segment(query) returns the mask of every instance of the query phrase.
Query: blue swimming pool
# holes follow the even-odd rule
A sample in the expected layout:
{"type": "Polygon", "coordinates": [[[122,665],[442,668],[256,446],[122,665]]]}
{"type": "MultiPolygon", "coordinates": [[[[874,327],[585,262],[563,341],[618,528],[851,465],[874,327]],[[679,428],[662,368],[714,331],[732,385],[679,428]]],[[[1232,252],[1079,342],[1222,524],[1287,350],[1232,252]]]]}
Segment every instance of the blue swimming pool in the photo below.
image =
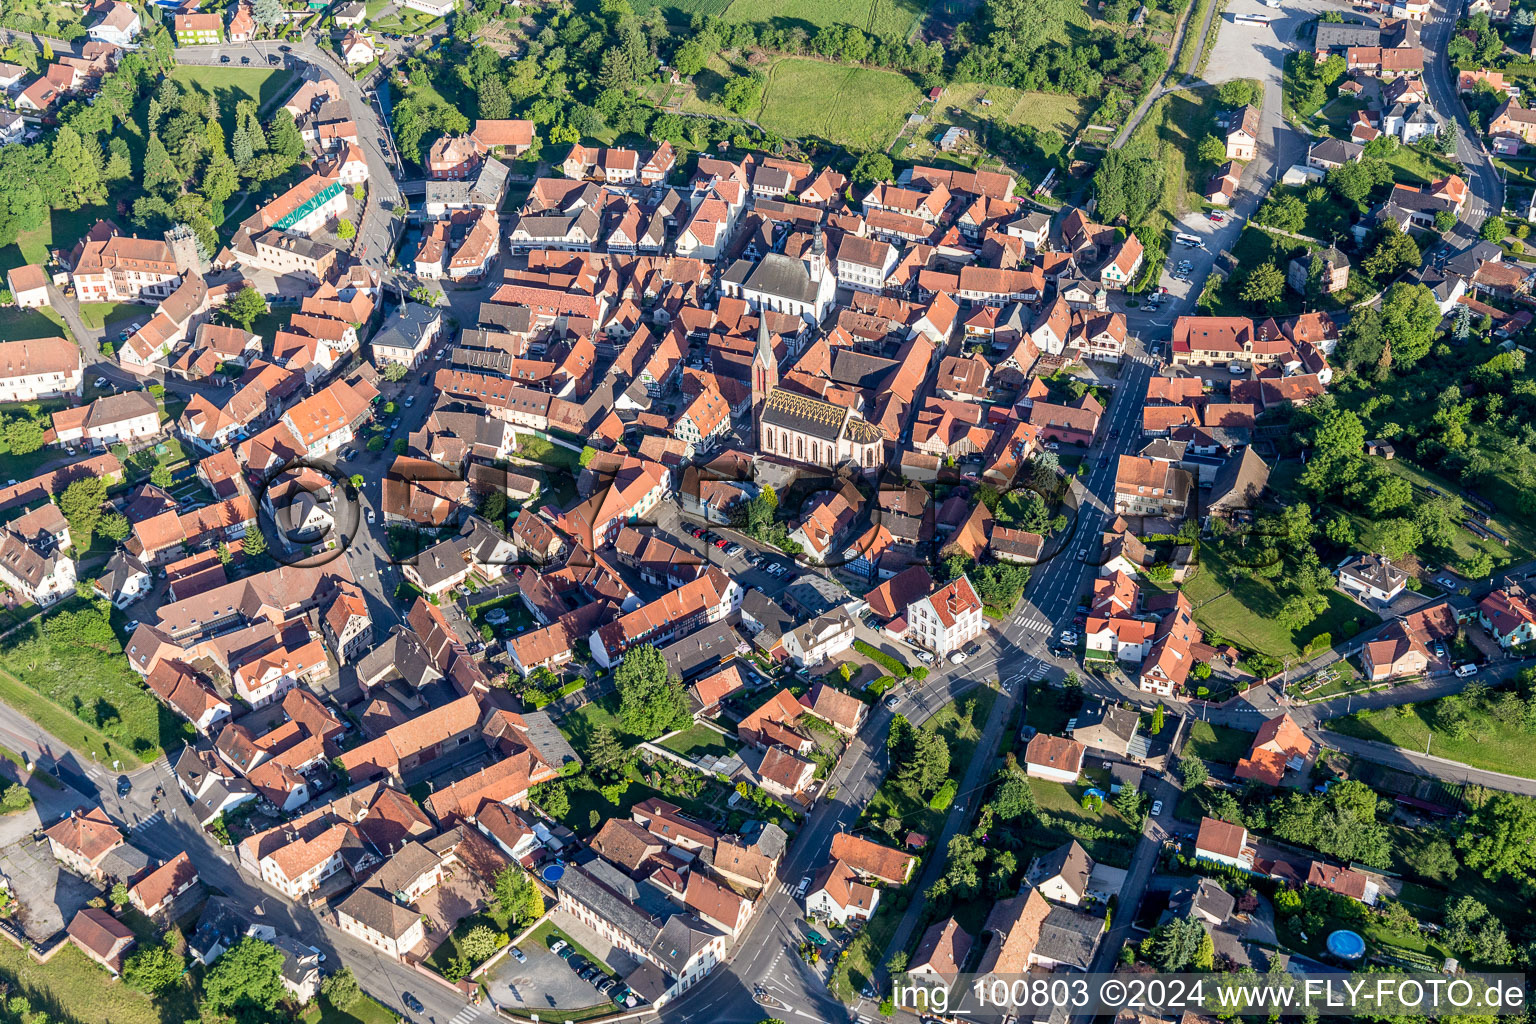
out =
{"type": "Polygon", "coordinates": [[[1354,931],[1345,929],[1332,932],[1326,940],[1326,946],[1329,952],[1338,957],[1345,959],[1356,959],[1362,956],[1365,950],[1365,941],[1361,935],[1354,931]]]}
{"type": "Polygon", "coordinates": [[[549,864],[542,869],[541,876],[546,883],[553,884],[557,883],[563,875],[565,868],[559,864],[549,864]]]}

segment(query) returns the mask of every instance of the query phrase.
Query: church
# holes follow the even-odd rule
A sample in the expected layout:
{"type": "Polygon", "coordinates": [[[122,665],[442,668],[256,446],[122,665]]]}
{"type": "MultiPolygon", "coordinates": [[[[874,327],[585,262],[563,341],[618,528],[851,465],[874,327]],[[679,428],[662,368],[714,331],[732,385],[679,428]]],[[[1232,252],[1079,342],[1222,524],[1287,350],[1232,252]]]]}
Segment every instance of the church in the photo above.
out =
{"type": "Polygon", "coordinates": [[[775,386],[766,396],[759,418],[759,451],[766,455],[832,470],[849,463],[867,472],[879,471],[885,460],[884,438],[881,430],[844,406],[775,386]]]}
{"type": "Polygon", "coordinates": [[[819,223],[803,258],[798,259],[782,253],[770,252],[758,264],[744,259],[734,262],[722,278],[720,289],[724,296],[741,298],[755,311],[769,309],[803,317],[812,324],[820,324],[834,302],[837,288],[837,275],[828,265],[824,238],[819,223]]]}

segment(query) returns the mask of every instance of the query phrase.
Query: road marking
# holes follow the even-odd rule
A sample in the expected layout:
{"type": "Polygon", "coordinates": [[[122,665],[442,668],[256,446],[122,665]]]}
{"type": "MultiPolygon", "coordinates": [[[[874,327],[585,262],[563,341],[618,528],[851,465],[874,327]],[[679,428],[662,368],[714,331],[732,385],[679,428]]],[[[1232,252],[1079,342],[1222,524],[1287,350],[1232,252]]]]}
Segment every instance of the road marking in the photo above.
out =
{"type": "Polygon", "coordinates": [[[478,1019],[481,1015],[480,1008],[472,1005],[466,1007],[449,1020],[449,1024],[468,1024],[472,1021],[478,1019]]]}

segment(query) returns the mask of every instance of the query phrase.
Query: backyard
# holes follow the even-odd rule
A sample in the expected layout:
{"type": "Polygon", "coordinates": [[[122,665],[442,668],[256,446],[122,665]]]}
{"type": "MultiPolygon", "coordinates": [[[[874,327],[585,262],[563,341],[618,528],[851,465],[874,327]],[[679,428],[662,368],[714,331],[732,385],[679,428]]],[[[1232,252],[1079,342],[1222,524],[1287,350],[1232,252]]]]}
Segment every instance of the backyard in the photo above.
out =
{"type": "Polygon", "coordinates": [[[1299,661],[1308,650],[1315,654],[1377,623],[1379,619],[1335,589],[1323,593],[1328,607],[1309,624],[1298,630],[1283,626],[1275,617],[1284,601],[1268,581],[1254,577],[1241,577],[1231,572],[1210,545],[1201,549],[1201,571],[1184,585],[1184,593],[1194,607],[1194,617],[1207,634],[1207,642],[1215,643],[1214,636],[1241,647],[1281,660],[1299,661]]]}
{"type": "Polygon", "coordinates": [[[658,742],[659,746],[690,759],[706,757],[728,757],[740,750],[739,745],[734,739],[703,723],[697,723],[689,728],[658,742]]]}
{"type": "Polygon", "coordinates": [[[1085,123],[1091,110],[1091,102],[1065,93],[1023,92],[1005,87],[966,83],[948,85],[938,101],[926,114],[926,121],[908,136],[900,152],[901,158],[928,164],[957,164],[969,168],[971,159],[979,154],[984,167],[998,167],[998,157],[1020,173],[1031,183],[1038,182],[1056,163],[1056,157],[1064,141],[1072,138],[1085,123]],[[940,150],[936,141],[952,126],[964,129],[971,134],[954,153],[940,150]],[[1051,132],[1047,146],[1021,144],[1016,130],[1022,128],[1042,133],[1051,132]]]}
{"type": "Polygon", "coordinates": [[[1197,720],[1192,722],[1183,749],[1183,755],[1197,757],[1203,760],[1230,765],[1234,765],[1242,758],[1247,756],[1256,734],[1197,720]]]}

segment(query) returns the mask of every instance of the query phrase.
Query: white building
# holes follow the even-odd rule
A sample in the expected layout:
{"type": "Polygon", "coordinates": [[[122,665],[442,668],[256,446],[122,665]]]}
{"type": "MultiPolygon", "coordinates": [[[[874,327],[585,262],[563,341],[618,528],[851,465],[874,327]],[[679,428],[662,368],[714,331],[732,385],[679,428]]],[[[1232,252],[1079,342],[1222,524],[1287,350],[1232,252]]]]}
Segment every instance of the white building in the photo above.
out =
{"type": "Polygon", "coordinates": [[[783,636],[782,641],[785,652],[802,668],[815,667],[851,648],[855,635],[855,624],[846,611],[839,607],[796,628],[783,636]]]}
{"type": "Polygon", "coordinates": [[[851,920],[869,920],[878,905],[880,894],[878,890],[859,881],[855,871],[840,860],[835,860],[819,872],[806,899],[807,915],[846,925],[851,920]]]}
{"type": "Polygon", "coordinates": [[[72,343],[62,338],[41,338],[28,340],[0,341],[0,402],[26,402],[81,393],[83,378],[80,350],[72,343]]]}
{"type": "Polygon", "coordinates": [[[768,253],[758,264],[747,260],[737,260],[724,275],[721,285],[721,294],[744,299],[754,311],[769,309],[801,317],[814,324],[820,324],[834,303],[838,282],[837,273],[828,266],[824,240],[818,225],[811,245],[802,259],[796,259],[782,253],[768,253]]]}
{"type": "Polygon", "coordinates": [[[1255,850],[1248,845],[1246,829],[1241,826],[1205,816],[1202,820],[1196,842],[1195,853],[1196,859],[1211,861],[1251,871],[1255,850]]]}
{"type": "Polygon", "coordinates": [[[1026,771],[1029,776],[1067,784],[1075,784],[1081,773],[1086,752],[1086,746],[1077,740],[1038,732],[1029,742],[1026,748],[1026,771]]]}
{"type": "Polygon", "coordinates": [[[1358,597],[1384,603],[1392,602],[1407,586],[1408,574],[1382,555],[1366,553],[1346,560],[1338,569],[1338,582],[1341,589],[1358,597]]]}
{"type": "Polygon", "coordinates": [[[942,657],[960,649],[981,634],[985,627],[982,602],[967,577],[963,575],[934,592],[909,604],[907,609],[908,639],[942,657]]]}
{"type": "Polygon", "coordinates": [[[838,248],[836,267],[837,282],[855,290],[875,292],[882,291],[899,259],[896,249],[887,242],[845,234],[838,248]]]}
{"type": "Polygon", "coordinates": [[[400,363],[409,368],[416,367],[439,336],[443,320],[441,310],[414,302],[408,302],[396,310],[371,340],[374,364],[380,367],[388,363],[400,363]]]}

